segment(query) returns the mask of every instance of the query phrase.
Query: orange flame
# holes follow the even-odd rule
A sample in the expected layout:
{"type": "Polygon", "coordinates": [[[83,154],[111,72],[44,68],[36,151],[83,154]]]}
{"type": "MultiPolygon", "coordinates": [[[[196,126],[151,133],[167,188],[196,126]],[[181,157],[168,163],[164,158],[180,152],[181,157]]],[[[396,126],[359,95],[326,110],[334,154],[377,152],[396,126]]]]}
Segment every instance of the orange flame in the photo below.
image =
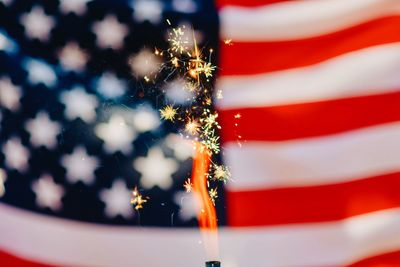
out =
{"type": "Polygon", "coordinates": [[[201,203],[201,209],[198,215],[199,226],[202,233],[205,246],[207,253],[207,257],[214,260],[218,259],[218,248],[217,217],[215,208],[209,196],[207,182],[207,175],[209,170],[210,160],[210,154],[204,145],[196,143],[192,174],[193,188],[193,192],[198,195],[201,203]]]}

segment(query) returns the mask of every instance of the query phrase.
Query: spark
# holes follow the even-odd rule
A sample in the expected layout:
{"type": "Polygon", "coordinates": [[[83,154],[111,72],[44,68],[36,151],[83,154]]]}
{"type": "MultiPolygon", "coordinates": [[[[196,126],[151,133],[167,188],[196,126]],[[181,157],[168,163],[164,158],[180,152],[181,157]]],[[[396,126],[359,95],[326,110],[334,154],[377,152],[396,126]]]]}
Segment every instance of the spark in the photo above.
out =
{"type": "Polygon", "coordinates": [[[188,91],[193,93],[194,92],[197,90],[197,86],[193,83],[191,82],[187,82],[185,85],[185,89],[189,90],[188,91]]]}
{"type": "Polygon", "coordinates": [[[222,165],[219,165],[215,164],[211,167],[213,167],[213,179],[219,181],[221,181],[225,183],[230,179],[231,175],[229,170],[226,166],[222,165]]]}
{"type": "Polygon", "coordinates": [[[219,136],[217,136],[213,133],[215,132],[210,132],[212,133],[208,134],[208,138],[202,141],[202,145],[203,144],[209,149],[210,153],[213,153],[218,154],[220,151],[219,136]]]}
{"type": "Polygon", "coordinates": [[[209,190],[209,195],[212,202],[215,207],[215,202],[218,197],[218,195],[217,188],[213,188],[209,190]]]}
{"type": "Polygon", "coordinates": [[[189,134],[192,135],[194,135],[198,134],[200,130],[200,126],[199,122],[195,119],[191,119],[186,123],[185,127],[185,131],[189,134]]]}
{"type": "Polygon", "coordinates": [[[188,178],[185,182],[183,186],[184,186],[186,192],[189,193],[192,191],[193,187],[193,185],[190,178],[188,178]]]}
{"type": "Polygon", "coordinates": [[[144,196],[140,194],[136,186],[132,192],[132,197],[130,203],[135,206],[133,207],[137,210],[141,209],[143,208],[143,204],[146,203],[148,198],[146,197],[142,197],[144,196]]]}
{"type": "Polygon", "coordinates": [[[179,61],[177,57],[173,57],[171,60],[171,61],[175,68],[178,68],[179,66],[179,61]]]}
{"type": "Polygon", "coordinates": [[[238,113],[234,115],[235,120],[236,119],[240,119],[242,117],[240,113],[238,113]]]}
{"type": "Polygon", "coordinates": [[[233,45],[232,40],[233,39],[225,39],[224,42],[224,44],[229,45],[233,45]]]}
{"type": "Polygon", "coordinates": [[[188,47],[189,41],[185,35],[183,30],[185,27],[186,26],[181,26],[183,27],[176,28],[172,30],[173,31],[169,33],[170,38],[169,36],[168,42],[170,43],[170,50],[174,52],[182,54],[183,52],[187,51],[188,47]]]}
{"type": "Polygon", "coordinates": [[[144,76],[144,80],[147,82],[151,81],[149,80],[151,79],[146,76],[144,76]]]}
{"type": "MultiPolygon", "coordinates": [[[[215,114],[210,114],[206,117],[202,119],[202,122],[204,122],[204,127],[205,129],[209,129],[213,127],[214,126],[219,129],[222,128],[219,125],[219,124],[216,119],[218,118],[218,113],[213,113],[215,114]]],[[[208,109],[207,111],[204,112],[208,112],[208,109]]]]}
{"type": "Polygon", "coordinates": [[[205,105],[211,106],[210,105],[212,104],[212,100],[211,97],[207,96],[206,98],[205,96],[205,105]]]}
{"type": "Polygon", "coordinates": [[[212,77],[213,72],[215,71],[216,67],[210,63],[204,63],[204,65],[202,67],[202,71],[206,77],[206,78],[211,77],[212,77]]]}
{"type": "Polygon", "coordinates": [[[160,110],[161,118],[165,120],[175,121],[174,120],[177,113],[177,109],[175,109],[172,105],[168,105],[161,109],[160,110]]]}

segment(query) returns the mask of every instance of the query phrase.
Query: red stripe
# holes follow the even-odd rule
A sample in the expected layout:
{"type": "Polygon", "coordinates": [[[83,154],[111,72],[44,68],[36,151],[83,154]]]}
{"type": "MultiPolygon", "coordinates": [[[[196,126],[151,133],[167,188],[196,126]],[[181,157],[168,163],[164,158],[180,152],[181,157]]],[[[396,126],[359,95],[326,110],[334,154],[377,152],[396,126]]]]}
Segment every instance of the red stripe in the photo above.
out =
{"type": "Polygon", "coordinates": [[[375,256],[365,259],[359,261],[355,263],[348,265],[348,267],[396,267],[400,266],[400,251],[394,251],[396,252],[392,252],[375,256]]]}
{"type": "Polygon", "coordinates": [[[259,226],[304,223],[333,221],[347,218],[353,216],[400,206],[400,196],[399,192],[400,184],[400,173],[386,175],[339,184],[309,187],[287,188],[265,190],[234,192],[227,191],[227,203],[229,203],[228,222],[230,226],[259,226]]]}
{"type": "Polygon", "coordinates": [[[221,55],[221,75],[239,75],[258,74],[262,73],[312,65],[343,54],[360,49],[372,46],[400,41],[400,16],[382,18],[334,33],[313,38],[290,41],[272,42],[236,42],[233,39],[233,45],[226,45],[222,44],[221,55]]]}
{"type": "Polygon", "coordinates": [[[396,121],[400,121],[400,91],[396,93],[341,99],[319,102],[271,107],[247,108],[219,111],[220,119],[220,123],[223,127],[222,138],[223,142],[236,141],[279,141],[332,134],[364,127],[396,121]],[[240,114],[242,118],[238,119],[233,118],[236,114],[240,114]]]}
{"type": "Polygon", "coordinates": [[[252,7],[257,7],[275,3],[293,1],[291,0],[217,0],[217,6],[220,8],[226,6],[233,6],[252,7]]]}
{"type": "Polygon", "coordinates": [[[1,266],[14,267],[49,267],[53,265],[48,265],[40,263],[35,263],[35,262],[20,258],[7,253],[0,250],[0,264],[1,266]]]}

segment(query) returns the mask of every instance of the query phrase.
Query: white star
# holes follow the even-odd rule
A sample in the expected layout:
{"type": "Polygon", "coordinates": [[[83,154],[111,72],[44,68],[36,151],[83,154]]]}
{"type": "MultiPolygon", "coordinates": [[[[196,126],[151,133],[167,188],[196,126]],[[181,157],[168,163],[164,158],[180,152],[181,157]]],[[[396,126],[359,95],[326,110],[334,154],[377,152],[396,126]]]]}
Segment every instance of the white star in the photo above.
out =
{"type": "Polygon", "coordinates": [[[7,178],[6,176],[6,172],[2,169],[0,167],[0,197],[2,197],[5,193],[5,188],[4,184],[7,178]]]}
{"type": "Polygon", "coordinates": [[[134,10],[134,14],[133,15],[135,20],[139,22],[149,21],[150,22],[154,24],[155,24],[159,23],[162,17],[163,6],[161,2],[157,0],[134,0],[131,5],[134,10]]]}
{"type": "Polygon", "coordinates": [[[53,69],[46,63],[40,60],[28,59],[24,62],[24,67],[25,69],[28,73],[28,79],[31,84],[37,84],[42,83],[48,87],[52,87],[56,84],[57,78],[57,77],[53,69]]]}
{"type": "Polygon", "coordinates": [[[67,179],[70,183],[74,183],[80,181],[88,185],[92,184],[95,179],[94,171],[99,167],[99,162],[97,158],[88,155],[86,149],[80,146],[76,147],[71,155],[64,155],[61,159],[61,164],[66,168],[67,174],[66,173],[67,179]]]}
{"type": "Polygon", "coordinates": [[[179,216],[183,221],[188,221],[192,219],[197,217],[201,209],[201,201],[198,196],[198,195],[193,192],[189,193],[187,193],[183,191],[178,191],[180,192],[176,192],[174,196],[174,200],[175,204],[180,205],[179,216]]]}
{"type": "Polygon", "coordinates": [[[183,161],[184,161],[192,157],[193,157],[195,146],[194,148],[193,142],[184,139],[180,136],[175,134],[169,134],[165,139],[165,141],[166,145],[174,151],[174,155],[178,160],[183,161]]]}
{"type": "Polygon", "coordinates": [[[0,81],[0,105],[12,111],[17,111],[20,107],[20,101],[22,93],[21,94],[21,89],[13,84],[9,78],[1,78],[0,81]]]}
{"type": "Polygon", "coordinates": [[[3,31],[0,31],[0,50],[6,51],[8,53],[13,53],[17,52],[18,48],[17,44],[3,31]]]}
{"type": "Polygon", "coordinates": [[[107,98],[116,98],[120,97],[125,93],[127,89],[127,85],[125,81],[121,79],[118,79],[115,74],[108,72],[104,72],[100,78],[98,78],[97,85],[97,91],[103,95],[107,98]]]}
{"type": "Polygon", "coordinates": [[[114,15],[108,15],[100,22],[95,22],[92,28],[93,32],[97,35],[97,44],[99,47],[104,49],[109,48],[118,49],[122,48],[124,39],[129,33],[129,28],[125,25],[119,22],[114,15]]]}
{"type": "Polygon", "coordinates": [[[28,167],[28,161],[30,154],[28,150],[21,143],[20,139],[14,137],[10,139],[2,146],[3,153],[5,156],[5,165],[10,169],[14,169],[20,172],[24,172],[27,171],[28,167]]]}
{"type": "Polygon", "coordinates": [[[153,73],[158,71],[161,63],[160,59],[153,53],[149,50],[147,49],[143,49],[137,54],[129,57],[128,62],[129,65],[131,69],[133,75],[141,77],[143,77],[147,75],[151,75],[153,73]]]}
{"type": "Polygon", "coordinates": [[[97,97],[93,95],[87,94],[83,88],[79,87],[75,87],[75,88],[69,91],[63,92],[60,96],[60,102],[64,104],[66,108],[64,112],[65,116],[70,120],[75,120],[73,119],[79,118],[83,120],[84,122],[88,123],[92,122],[96,117],[96,112],[95,110],[98,106],[98,102],[97,97]]]}
{"type": "Polygon", "coordinates": [[[158,186],[162,189],[167,190],[172,186],[173,182],[171,175],[178,169],[178,165],[174,159],[165,158],[161,148],[154,147],[149,150],[147,157],[138,157],[134,162],[134,167],[142,174],[141,181],[140,180],[142,186],[147,189],[150,189],[155,186],[158,186]]]}
{"type": "Polygon", "coordinates": [[[196,3],[192,0],[173,0],[172,3],[173,8],[177,11],[179,12],[186,13],[194,13],[197,11],[197,7],[196,3]]]}
{"type": "Polygon", "coordinates": [[[87,10],[87,3],[93,0],[61,0],[60,5],[60,9],[63,14],[74,13],[78,15],[84,15],[87,10]]]}
{"type": "Polygon", "coordinates": [[[62,208],[62,204],[61,199],[65,192],[62,186],[55,183],[52,177],[48,174],[43,174],[39,179],[33,182],[31,187],[34,192],[36,196],[36,203],[38,207],[45,208],[49,208],[54,211],[58,211],[62,208]]]}
{"type": "Polygon", "coordinates": [[[61,66],[66,70],[69,71],[74,71],[79,72],[83,71],[87,62],[88,58],[88,54],[81,49],[77,43],[73,42],[70,42],[64,46],[59,52],[58,54],[61,66]]]}
{"type": "Polygon", "coordinates": [[[140,132],[144,132],[153,130],[160,126],[160,120],[157,112],[152,108],[147,105],[143,105],[141,106],[140,106],[134,110],[134,114],[132,118],[133,123],[136,129],[140,132]]]}
{"type": "Polygon", "coordinates": [[[30,134],[31,135],[30,140],[33,146],[36,147],[43,146],[49,149],[55,148],[57,144],[57,138],[56,140],[57,135],[61,132],[61,127],[59,123],[51,121],[47,113],[43,112],[39,112],[34,120],[32,119],[26,122],[25,127],[30,134]]]}
{"type": "Polygon", "coordinates": [[[194,93],[189,91],[186,87],[186,86],[185,82],[181,79],[177,79],[169,83],[168,82],[164,88],[167,99],[174,104],[187,105],[188,105],[193,102],[194,97],[194,93]]]}
{"type": "Polygon", "coordinates": [[[109,218],[113,218],[120,215],[127,219],[131,218],[135,214],[130,204],[131,194],[130,190],[128,190],[124,181],[120,179],[114,181],[111,189],[103,189],[100,193],[100,198],[105,204],[105,213],[109,218]]]}
{"type": "Polygon", "coordinates": [[[95,132],[98,137],[104,141],[104,149],[109,153],[113,153],[117,151],[120,151],[126,154],[130,153],[132,150],[132,141],[136,138],[136,134],[134,130],[128,125],[126,123],[123,117],[119,115],[113,114],[108,123],[104,123],[98,124],[95,129],[95,132]]]}
{"type": "Polygon", "coordinates": [[[41,7],[36,6],[32,8],[32,10],[28,13],[24,13],[20,18],[20,23],[24,26],[26,33],[27,37],[33,39],[38,39],[41,41],[48,41],[51,29],[55,26],[55,19],[50,16],[46,15],[41,7]]]}

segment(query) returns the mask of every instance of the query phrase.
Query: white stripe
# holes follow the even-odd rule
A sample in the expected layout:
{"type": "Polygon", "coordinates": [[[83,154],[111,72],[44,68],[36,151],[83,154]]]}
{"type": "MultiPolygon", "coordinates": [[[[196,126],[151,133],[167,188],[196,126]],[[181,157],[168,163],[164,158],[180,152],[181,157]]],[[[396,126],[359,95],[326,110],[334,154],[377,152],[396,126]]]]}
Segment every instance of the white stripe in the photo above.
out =
{"type": "MultiPolygon", "coordinates": [[[[168,266],[175,267],[202,266],[204,260],[197,230],[179,230],[152,228],[139,228],[100,226],[50,218],[19,210],[0,204],[0,249],[44,263],[49,263],[66,266],[110,266],[139,266],[153,267],[168,266]]],[[[224,267],[252,266],[256,267],[275,266],[340,266],[374,254],[379,254],[400,248],[400,209],[393,209],[355,217],[340,222],[321,223],[285,226],[242,228],[225,228],[220,231],[222,262],[224,267]]]]}
{"type": "Polygon", "coordinates": [[[220,77],[216,87],[224,92],[224,97],[217,102],[218,108],[231,108],[280,105],[315,101],[392,92],[399,90],[400,86],[400,43],[375,46],[349,53],[318,64],[306,67],[258,75],[220,77]]]}
{"type": "Polygon", "coordinates": [[[243,142],[241,148],[234,142],[226,144],[224,153],[226,163],[231,169],[233,181],[228,184],[230,190],[252,190],[285,187],[321,185],[345,182],[400,171],[400,122],[397,122],[358,130],[340,134],[322,137],[280,142],[243,142]]]}
{"type": "Polygon", "coordinates": [[[252,8],[229,6],[222,8],[220,12],[222,37],[232,39],[235,41],[272,41],[296,39],[301,39],[329,33],[384,16],[397,15],[400,13],[400,1],[396,0],[347,0],[343,1],[333,0],[299,0],[252,8]]]}

